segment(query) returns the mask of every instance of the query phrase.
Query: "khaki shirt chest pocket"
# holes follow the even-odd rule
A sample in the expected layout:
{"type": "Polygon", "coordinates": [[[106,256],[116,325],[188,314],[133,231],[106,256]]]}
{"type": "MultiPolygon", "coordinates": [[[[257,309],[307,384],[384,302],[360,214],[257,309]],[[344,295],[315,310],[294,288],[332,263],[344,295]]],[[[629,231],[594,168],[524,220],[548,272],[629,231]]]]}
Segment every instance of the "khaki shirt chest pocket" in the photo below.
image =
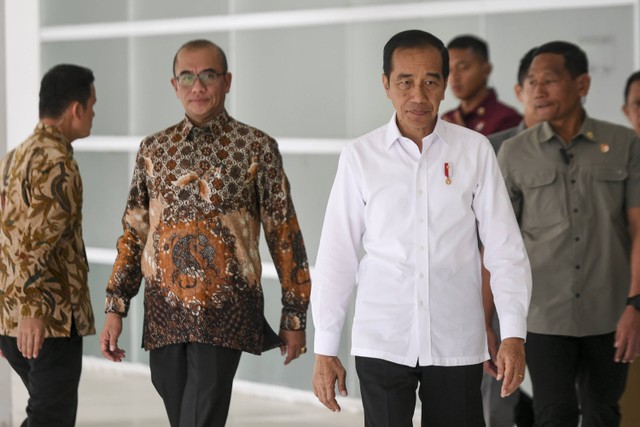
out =
{"type": "Polygon", "coordinates": [[[598,203],[598,209],[602,209],[612,215],[619,215],[624,207],[626,183],[628,176],[628,172],[625,167],[617,166],[594,166],[591,171],[593,179],[593,190],[592,195],[594,203],[598,203]]]}
{"type": "Polygon", "coordinates": [[[522,190],[523,204],[524,208],[521,217],[521,227],[526,228],[549,227],[562,222],[566,212],[564,200],[564,182],[560,178],[555,169],[546,169],[527,173],[522,178],[522,190]]]}

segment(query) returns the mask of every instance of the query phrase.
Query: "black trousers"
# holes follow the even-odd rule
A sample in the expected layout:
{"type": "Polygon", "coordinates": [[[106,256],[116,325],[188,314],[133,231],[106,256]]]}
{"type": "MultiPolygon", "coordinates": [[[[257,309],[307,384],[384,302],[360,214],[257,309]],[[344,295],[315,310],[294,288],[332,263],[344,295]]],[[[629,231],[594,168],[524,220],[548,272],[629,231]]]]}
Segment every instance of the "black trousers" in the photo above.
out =
{"type": "Polygon", "coordinates": [[[527,363],[533,387],[533,403],[535,415],[535,425],[539,427],[576,427],[582,415],[581,427],[615,427],[620,425],[620,417],[619,401],[625,388],[628,364],[614,362],[614,333],[583,337],[570,337],[528,333],[525,345],[527,363]]]}
{"type": "Polygon", "coordinates": [[[233,381],[240,359],[241,351],[201,343],[186,343],[167,346],[150,351],[150,366],[152,383],[162,398],[168,415],[171,427],[221,427],[225,425],[229,409],[233,381]]]}
{"type": "Polygon", "coordinates": [[[25,427],[71,427],[75,426],[78,401],[78,388],[82,365],[82,336],[75,335],[68,338],[46,338],[38,357],[34,359],[25,359],[18,350],[16,337],[0,336],[0,348],[6,357],[13,370],[18,374],[28,391],[29,397],[26,410],[27,418],[20,426],[25,427]]]}
{"type": "Polygon", "coordinates": [[[356,368],[359,378],[365,418],[365,427],[411,427],[416,403],[416,388],[422,404],[422,413],[421,426],[426,427],[485,427],[480,386],[482,377],[482,364],[467,366],[445,367],[435,366],[419,367],[409,367],[374,358],[356,357],[356,368]]]}

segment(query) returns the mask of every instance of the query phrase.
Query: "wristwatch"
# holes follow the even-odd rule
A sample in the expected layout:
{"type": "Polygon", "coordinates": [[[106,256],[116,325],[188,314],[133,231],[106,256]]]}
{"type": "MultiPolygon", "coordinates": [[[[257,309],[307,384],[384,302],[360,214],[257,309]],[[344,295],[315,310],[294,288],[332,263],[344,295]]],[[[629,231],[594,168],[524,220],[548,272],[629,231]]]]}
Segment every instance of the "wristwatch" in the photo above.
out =
{"type": "Polygon", "coordinates": [[[627,305],[631,305],[634,309],[640,311],[640,294],[627,298],[627,305]]]}

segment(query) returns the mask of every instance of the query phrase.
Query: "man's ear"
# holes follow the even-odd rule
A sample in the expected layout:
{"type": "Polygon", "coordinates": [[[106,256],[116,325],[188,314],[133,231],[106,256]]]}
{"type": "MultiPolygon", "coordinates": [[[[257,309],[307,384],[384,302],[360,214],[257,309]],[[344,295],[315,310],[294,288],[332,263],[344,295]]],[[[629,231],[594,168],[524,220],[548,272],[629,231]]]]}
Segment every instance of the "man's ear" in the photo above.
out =
{"type": "Polygon", "coordinates": [[[77,101],[73,101],[70,106],[69,108],[71,114],[74,119],[78,119],[78,120],[82,118],[84,114],[84,110],[85,110],[81,103],[77,101]]]}
{"type": "Polygon", "coordinates": [[[389,91],[390,93],[390,85],[389,80],[385,73],[383,73],[382,76],[382,83],[388,98],[390,96],[389,91]]]}
{"type": "Polygon", "coordinates": [[[483,70],[488,80],[490,74],[491,74],[493,67],[491,63],[489,62],[485,62],[483,66],[483,70]]]}
{"type": "Polygon", "coordinates": [[[225,81],[225,93],[229,93],[231,85],[232,79],[232,73],[228,72],[226,72],[223,77],[224,77],[225,81]]]}
{"type": "Polygon", "coordinates": [[[588,93],[590,86],[591,79],[589,74],[585,73],[576,78],[577,85],[579,94],[580,94],[580,97],[586,97],[588,93]]]}
{"type": "Polygon", "coordinates": [[[522,86],[518,83],[517,82],[514,86],[514,90],[516,97],[521,103],[523,102],[521,98],[522,90],[523,90],[522,86]]]}

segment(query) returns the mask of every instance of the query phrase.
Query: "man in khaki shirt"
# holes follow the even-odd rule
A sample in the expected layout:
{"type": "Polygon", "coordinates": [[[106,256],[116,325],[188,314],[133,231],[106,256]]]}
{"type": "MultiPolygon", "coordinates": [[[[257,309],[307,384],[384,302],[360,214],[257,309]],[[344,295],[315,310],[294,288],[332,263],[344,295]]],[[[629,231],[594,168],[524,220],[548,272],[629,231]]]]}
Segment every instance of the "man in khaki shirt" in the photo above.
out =
{"type": "MultiPolygon", "coordinates": [[[[624,394],[620,402],[622,419],[621,427],[634,427],[640,425],[640,408],[637,404],[640,394],[640,367],[637,363],[629,366],[628,376],[624,394]]],[[[637,134],[640,136],[640,71],[636,71],[629,76],[626,82],[624,90],[624,102],[622,110],[637,134]]]]}
{"type": "Polygon", "coordinates": [[[82,336],[95,333],[94,320],[87,281],[88,268],[81,228],[82,183],[71,145],[74,140],[88,136],[92,126],[96,97],[92,70],[74,65],[58,65],[47,72],[41,81],[39,114],[40,120],[31,136],[4,157],[0,163],[0,251],[0,350],[15,371],[19,374],[29,393],[26,419],[22,425],[67,427],[75,425],[82,356],[82,336]]]}
{"type": "Polygon", "coordinates": [[[587,95],[590,84],[587,56],[579,47],[567,42],[549,42],[536,50],[525,84],[525,90],[531,90],[537,117],[543,122],[506,141],[497,155],[531,262],[533,277],[533,290],[528,319],[526,356],[533,387],[535,424],[541,426],[577,426],[581,416],[583,426],[616,426],[620,423],[619,400],[624,388],[628,365],[640,352],[640,141],[633,131],[625,127],[590,118],[582,107],[582,98],[587,95]]]}

